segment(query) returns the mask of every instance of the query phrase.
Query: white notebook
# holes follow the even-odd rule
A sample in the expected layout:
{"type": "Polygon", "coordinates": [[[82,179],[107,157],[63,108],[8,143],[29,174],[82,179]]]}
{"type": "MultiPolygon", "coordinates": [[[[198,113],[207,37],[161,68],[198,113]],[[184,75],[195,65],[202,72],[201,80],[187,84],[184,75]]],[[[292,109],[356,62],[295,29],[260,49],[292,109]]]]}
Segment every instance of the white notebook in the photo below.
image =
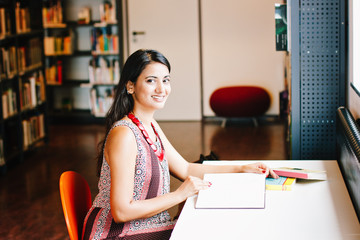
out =
{"type": "Polygon", "coordinates": [[[198,208],[252,208],[265,208],[265,181],[266,177],[265,174],[245,173],[220,173],[218,174],[205,174],[204,179],[209,181],[212,183],[211,187],[205,190],[199,190],[198,196],[195,207],[198,208]]]}

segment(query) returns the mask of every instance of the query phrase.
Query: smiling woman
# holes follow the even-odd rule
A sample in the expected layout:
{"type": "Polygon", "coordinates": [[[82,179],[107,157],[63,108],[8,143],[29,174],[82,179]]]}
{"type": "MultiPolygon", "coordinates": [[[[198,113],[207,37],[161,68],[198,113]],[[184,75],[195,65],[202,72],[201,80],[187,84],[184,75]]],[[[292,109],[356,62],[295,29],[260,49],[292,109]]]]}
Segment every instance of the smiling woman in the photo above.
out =
{"type": "Polygon", "coordinates": [[[241,166],[215,166],[189,163],[175,150],[154,118],[154,114],[156,110],[163,108],[171,91],[170,82],[170,64],[162,54],[154,50],[138,50],[130,56],[124,65],[120,80],[115,92],[114,101],[106,117],[107,131],[104,139],[100,144],[98,160],[99,182],[99,192],[85,219],[83,234],[83,239],[169,239],[175,224],[168,212],[169,209],[183,202],[189,197],[210,187],[211,183],[202,179],[204,173],[237,172],[248,172],[262,174],[270,174],[277,177],[265,164],[259,163],[241,166]],[[183,182],[175,191],[170,192],[170,173],[183,182]]]}
{"type": "MultiPolygon", "coordinates": [[[[163,108],[167,99],[167,98],[171,91],[170,80],[170,75],[169,70],[167,66],[161,63],[154,62],[146,66],[142,73],[139,76],[135,86],[135,84],[133,81],[128,81],[127,86],[127,92],[133,95],[134,98],[139,104],[135,106],[138,108],[154,108],[155,110],[163,108]]],[[[132,111],[136,112],[136,108],[132,111]]]]}

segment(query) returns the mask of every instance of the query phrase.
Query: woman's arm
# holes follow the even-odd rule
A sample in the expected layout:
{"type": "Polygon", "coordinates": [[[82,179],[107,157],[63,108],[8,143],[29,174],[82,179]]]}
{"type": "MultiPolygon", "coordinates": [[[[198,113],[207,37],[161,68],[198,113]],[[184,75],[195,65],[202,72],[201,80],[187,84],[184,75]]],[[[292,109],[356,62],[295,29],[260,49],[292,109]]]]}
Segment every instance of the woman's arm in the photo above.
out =
{"type": "Polygon", "coordinates": [[[151,199],[135,201],[133,199],[134,178],[137,150],[136,140],[131,130],[128,127],[120,126],[113,129],[108,136],[105,148],[104,154],[111,170],[111,181],[110,200],[112,216],[116,222],[125,222],[137,219],[145,218],[153,216],[182,202],[188,197],[198,192],[199,190],[208,188],[209,183],[200,179],[193,177],[188,178],[180,188],[171,193],[156,197],[151,199]]]}
{"type": "Polygon", "coordinates": [[[189,164],[189,174],[195,176],[202,178],[205,173],[251,173],[264,174],[269,175],[275,178],[279,178],[278,177],[268,166],[263,163],[259,162],[256,163],[244,165],[209,165],[197,164],[195,163],[189,164]]]}
{"type": "Polygon", "coordinates": [[[164,145],[165,151],[166,156],[169,162],[169,168],[173,175],[181,180],[185,180],[188,176],[194,176],[202,179],[205,173],[253,173],[264,174],[269,175],[275,178],[279,177],[268,167],[268,166],[260,162],[252,164],[242,165],[207,165],[187,162],[176,150],[169,141],[161,129],[159,125],[157,125],[157,129],[160,129],[159,132],[161,138],[164,145]]]}

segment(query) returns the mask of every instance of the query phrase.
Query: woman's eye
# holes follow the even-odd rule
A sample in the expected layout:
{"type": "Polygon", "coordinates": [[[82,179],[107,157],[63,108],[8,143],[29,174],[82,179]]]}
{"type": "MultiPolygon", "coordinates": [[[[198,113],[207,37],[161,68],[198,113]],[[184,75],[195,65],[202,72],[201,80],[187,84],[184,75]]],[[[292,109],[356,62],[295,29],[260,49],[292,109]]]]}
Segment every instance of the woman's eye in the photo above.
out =
{"type": "Polygon", "coordinates": [[[170,79],[167,79],[167,78],[162,81],[165,83],[169,83],[170,81],[170,79]]]}
{"type": "Polygon", "coordinates": [[[153,79],[147,79],[148,84],[149,83],[152,83],[156,81],[153,79]]]}

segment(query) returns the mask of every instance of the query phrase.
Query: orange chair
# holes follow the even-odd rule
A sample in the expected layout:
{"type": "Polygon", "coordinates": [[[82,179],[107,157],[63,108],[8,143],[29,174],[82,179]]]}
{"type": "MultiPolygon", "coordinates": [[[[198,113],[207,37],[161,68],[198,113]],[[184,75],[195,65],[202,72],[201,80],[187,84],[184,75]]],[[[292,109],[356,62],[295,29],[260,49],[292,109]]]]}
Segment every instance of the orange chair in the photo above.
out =
{"type": "Polygon", "coordinates": [[[70,240],[76,240],[81,239],[83,225],[84,219],[87,213],[90,208],[92,203],[91,198],[91,194],[89,186],[87,182],[79,173],[72,171],[65,171],[60,177],[59,183],[62,206],[67,227],[69,234],[70,240]]]}

